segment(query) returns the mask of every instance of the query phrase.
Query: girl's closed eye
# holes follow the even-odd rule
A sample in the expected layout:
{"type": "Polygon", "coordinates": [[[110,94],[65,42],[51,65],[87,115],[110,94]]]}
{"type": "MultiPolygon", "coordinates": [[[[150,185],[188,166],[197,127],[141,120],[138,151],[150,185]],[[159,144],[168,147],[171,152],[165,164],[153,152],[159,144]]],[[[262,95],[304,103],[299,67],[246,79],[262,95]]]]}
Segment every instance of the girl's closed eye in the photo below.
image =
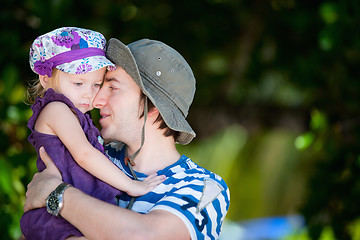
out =
{"type": "Polygon", "coordinates": [[[84,83],[77,82],[74,82],[74,85],[79,86],[80,86],[84,83]]]}

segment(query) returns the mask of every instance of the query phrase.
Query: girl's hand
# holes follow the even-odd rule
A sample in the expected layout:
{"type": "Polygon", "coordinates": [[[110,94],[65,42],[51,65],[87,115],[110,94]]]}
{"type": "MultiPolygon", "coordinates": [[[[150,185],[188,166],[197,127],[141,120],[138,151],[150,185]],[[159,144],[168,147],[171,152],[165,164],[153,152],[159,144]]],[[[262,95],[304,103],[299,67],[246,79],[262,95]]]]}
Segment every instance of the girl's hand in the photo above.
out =
{"type": "Polygon", "coordinates": [[[166,175],[162,175],[158,176],[157,174],[153,174],[151,175],[150,175],[142,181],[138,181],[134,180],[132,181],[133,183],[129,188],[129,189],[127,192],[128,195],[136,197],[144,195],[152,190],[160,184],[166,179],[166,175]]]}

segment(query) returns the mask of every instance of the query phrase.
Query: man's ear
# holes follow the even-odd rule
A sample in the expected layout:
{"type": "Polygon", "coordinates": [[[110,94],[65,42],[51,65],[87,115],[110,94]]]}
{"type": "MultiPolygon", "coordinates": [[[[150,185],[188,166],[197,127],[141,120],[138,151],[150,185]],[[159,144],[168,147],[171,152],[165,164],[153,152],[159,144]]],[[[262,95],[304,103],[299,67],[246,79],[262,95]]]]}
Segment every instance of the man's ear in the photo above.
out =
{"type": "Polygon", "coordinates": [[[152,108],[152,109],[148,111],[148,117],[151,116],[155,116],[156,117],[160,114],[158,109],[155,107],[152,108]]]}
{"type": "Polygon", "coordinates": [[[46,75],[39,75],[39,79],[41,84],[44,89],[47,89],[49,80],[49,77],[46,75]]]}

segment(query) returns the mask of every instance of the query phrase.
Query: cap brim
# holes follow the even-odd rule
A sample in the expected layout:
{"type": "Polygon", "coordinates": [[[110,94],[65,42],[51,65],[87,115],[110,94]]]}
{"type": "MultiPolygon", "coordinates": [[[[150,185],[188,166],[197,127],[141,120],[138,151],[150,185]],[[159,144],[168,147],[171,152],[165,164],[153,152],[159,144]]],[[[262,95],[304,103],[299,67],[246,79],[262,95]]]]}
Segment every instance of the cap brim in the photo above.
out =
{"type": "Polygon", "coordinates": [[[74,74],[78,74],[87,73],[95,71],[104,67],[115,66],[112,62],[105,57],[103,56],[92,56],[87,58],[71,61],[71,63],[66,63],[56,66],[56,68],[66,73],[74,74]]]}

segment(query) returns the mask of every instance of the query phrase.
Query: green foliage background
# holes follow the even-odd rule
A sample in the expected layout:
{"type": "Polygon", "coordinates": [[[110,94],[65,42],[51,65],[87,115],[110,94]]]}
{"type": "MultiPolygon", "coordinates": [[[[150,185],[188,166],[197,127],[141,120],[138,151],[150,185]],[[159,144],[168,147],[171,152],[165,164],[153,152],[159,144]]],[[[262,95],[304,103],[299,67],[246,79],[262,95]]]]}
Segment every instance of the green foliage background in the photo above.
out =
{"type": "Polygon", "coordinates": [[[96,30],[104,34],[106,38],[115,37],[126,43],[143,38],[157,39],[169,44],[183,54],[193,68],[197,81],[197,92],[188,120],[199,135],[193,143],[178,149],[225,178],[231,190],[231,205],[227,219],[235,221],[259,217],[294,214],[305,216],[308,238],[317,239],[330,230],[335,239],[355,239],[353,227],[358,222],[360,209],[358,202],[360,195],[359,114],[360,4],[357,0],[319,1],[283,0],[188,0],[177,1],[153,0],[105,0],[99,1],[85,0],[2,0],[0,11],[0,47],[0,239],[17,239],[20,234],[19,225],[26,187],[35,171],[35,152],[27,141],[28,131],[26,124],[31,114],[30,107],[24,104],[27,82],[35,77],[28,66],[28,50],[33,40],[40,35],[62,26],[77,26],[96,30]]]}

